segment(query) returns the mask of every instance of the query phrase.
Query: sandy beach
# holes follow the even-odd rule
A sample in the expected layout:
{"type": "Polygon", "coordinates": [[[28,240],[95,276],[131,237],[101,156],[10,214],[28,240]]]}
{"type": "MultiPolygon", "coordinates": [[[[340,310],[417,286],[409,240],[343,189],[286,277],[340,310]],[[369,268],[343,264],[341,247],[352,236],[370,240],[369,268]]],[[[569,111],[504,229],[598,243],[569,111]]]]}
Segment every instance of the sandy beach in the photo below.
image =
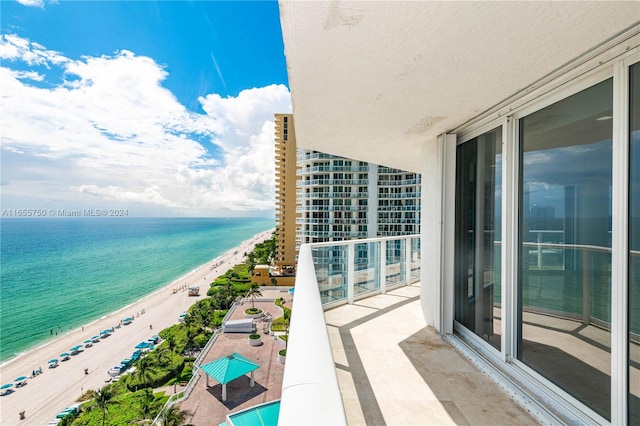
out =
{"type": "Polygon", "coordinates": [[[268,230],[255,236],[200,267],[185,277],[143,298],[128,306],[80,328],[69,332],[4,364],[0,369],[0,384],[13,383],[14,379],[22,375],[29,376],[26,385],[7,395],[0,396],[0,425],[46,425],[61,410],[75,403],[80,395],[90,389],[96,390],[105,385],[108,370],[133,353],[135,345],[164,329],[178,322],[178,316],[198,300],[205,298],[210,283],[218,276],[226,272],[231,266],[242,262],[244,253],[252,250],[255,244],[270,238],[273,230],[268,230]],[[58,358],[60,354],[96,335],[101,331],[116,326],[126,317],[135,318],[131,324],[118,328],[108,337],[59,364],[57,368],[47,368],[48,359],[58,358]],[[189,297],[185,287],[200,286],[200,297],[189,297]],[[42,373],[31,378],[32,371],[42,366],[42,373]],[[20,411],[25,411],[26,418],[20,421],[19,416],[20,411]],[[174,294],[173,288],[179,289],[174,294]]]}

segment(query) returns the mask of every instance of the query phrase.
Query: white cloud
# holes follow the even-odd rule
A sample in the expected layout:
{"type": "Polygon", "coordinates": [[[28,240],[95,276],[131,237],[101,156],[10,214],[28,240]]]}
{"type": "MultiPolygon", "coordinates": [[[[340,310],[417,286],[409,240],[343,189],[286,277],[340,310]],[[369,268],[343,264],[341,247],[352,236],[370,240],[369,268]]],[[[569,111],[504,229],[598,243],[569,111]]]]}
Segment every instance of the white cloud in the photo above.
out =
{"type": "Polygon", "coordinates": [[[25,6],[30,7],[37,7],[44,8],[44,0],[17,0],[17,2],[25,6]]]}
{"type": "Polygon", "coordinates": [[[73,60],[15,35],[6,35],[0,42],[0,58],[4,59],[0,72],[3,88],[0,104],[2,118],[2,199],[4,208],[24,207],[6,203],[48,203],[42,208],[73,208],[88,203],[104,206],[129,207],[133,214],[148,214],[157,206],[166,214],[189,215],[215,215],[231,212],[272,211],[274,206],[274,112],[290,112],[290,96],[286,86],[276,85],[245,90],[236,97],[223,98],[213,93],[199,98],[206,115],[187,110],[162,84],[167,75],[166,70],[152,59],[124,50],[111,56],[91,57],[73,60]],[[42,68],[63,71],[64,81],[48,82],[42,68]],[[24,69],[26,65],[39,67],[38,71],[24,69]]]}

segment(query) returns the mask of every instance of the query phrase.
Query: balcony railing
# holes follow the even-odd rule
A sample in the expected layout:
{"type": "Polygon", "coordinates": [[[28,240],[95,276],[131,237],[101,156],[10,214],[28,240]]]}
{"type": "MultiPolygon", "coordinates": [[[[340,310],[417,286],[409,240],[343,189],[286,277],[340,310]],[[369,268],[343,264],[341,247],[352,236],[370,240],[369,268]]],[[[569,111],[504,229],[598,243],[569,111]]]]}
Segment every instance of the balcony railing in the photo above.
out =
{"type": "Polygon", "coordinates": [[[321,424],[346,425],[346,419],[323,311],[340,304],[352,303],[358,299],[384,292],[390,288],[409,284],[420,280],[420,236],[409,236],[381,238],[301,245],[299,252],[294,297],[280,405],[279,425],[321,424]]]}

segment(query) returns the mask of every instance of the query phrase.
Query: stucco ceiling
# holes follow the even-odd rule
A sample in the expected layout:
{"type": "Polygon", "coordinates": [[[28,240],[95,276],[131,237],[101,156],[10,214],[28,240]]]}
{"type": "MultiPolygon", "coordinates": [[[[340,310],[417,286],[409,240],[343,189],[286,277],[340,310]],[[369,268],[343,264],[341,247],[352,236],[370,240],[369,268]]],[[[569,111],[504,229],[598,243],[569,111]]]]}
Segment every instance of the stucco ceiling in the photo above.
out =
{"type": "Polygon", "coordinates": [[[402,169],[420,172],[419,158],[422,143],[458,127],[511,96],[525,90],[533,83],[640,22],[640,2],[558,2],[536,2],[346,1],[281,1],[280,12],[292,100],[297,143],[302,147],[402,169]]]}

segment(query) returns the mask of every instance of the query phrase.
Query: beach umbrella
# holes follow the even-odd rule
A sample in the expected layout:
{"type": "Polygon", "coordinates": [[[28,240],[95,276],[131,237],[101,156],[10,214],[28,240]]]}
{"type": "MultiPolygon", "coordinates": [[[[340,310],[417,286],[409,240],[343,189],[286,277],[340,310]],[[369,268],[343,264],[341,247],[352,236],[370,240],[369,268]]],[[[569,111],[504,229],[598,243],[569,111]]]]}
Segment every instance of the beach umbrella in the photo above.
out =
{"type": "Polygon", "coordinates": [[[13,386],[13,384],[12,383],[8,383],[6,384],[5,384],[1,386],[0,385],[0,389],[7,389],[13,386]]]}
{"type": "Polygon", "coordinates": [[[90,339],[88,339],[83,342],[84,343],[90,343],[93,341],[90,339]]]}
{"type": "Polygon", "coordinates": [[[29,377],[22,375],[24,376],[20,376],[15,379],[14,378],[14,382],[17,382],[22,381],[27,379],[29,377]]]}
{"type": "Polygon", "coordinates": [[[58,362],[58,359],[56,358],[52,359],[51,359],[47,362],[50,363],[58,362]]]}
{"type": "Polygon", "coordinates": [[[148,342],[142,342],[135,346],[136,349],[144,349],[148,348],[151,344],[148,342]]]}

